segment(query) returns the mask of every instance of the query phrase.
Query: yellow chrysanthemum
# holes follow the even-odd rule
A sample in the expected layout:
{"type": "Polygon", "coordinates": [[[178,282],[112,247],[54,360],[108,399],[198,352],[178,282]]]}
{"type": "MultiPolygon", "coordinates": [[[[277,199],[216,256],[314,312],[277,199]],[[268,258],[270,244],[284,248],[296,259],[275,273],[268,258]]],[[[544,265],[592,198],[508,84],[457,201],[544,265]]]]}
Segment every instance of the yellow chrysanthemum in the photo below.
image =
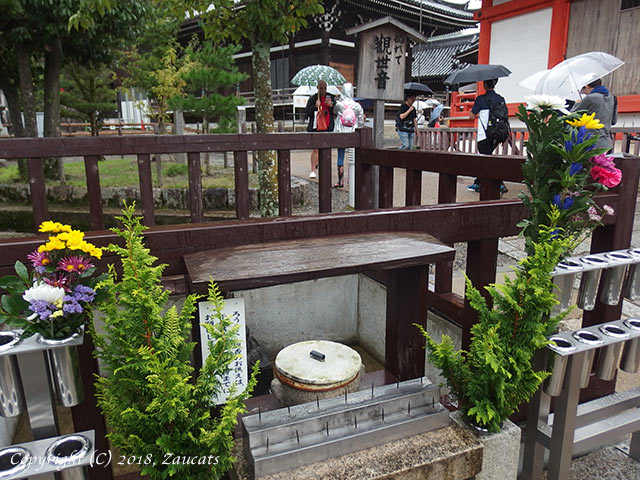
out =
{"type": "Polygon", "coordinates": [[[62,224],[58,222],[48,221],[44,221],[39,227],[39,231],[44,233],[48,232],[53,233],[65,232],[69,232],[72,230],[71,226],[62,224]]]}
{"type": "Polygon", "coordinates": [[[79,243],[83,241],[84,233],[76,230],[72,230],[68,232],[59,233],[57,237],[61,240],[66,242],[69,244],[79,243]]]}
{"type": "Polygon", "coordinates": [[[583,126],[588,129],[600,129],[604,127],[604,126],[599,120],[594,118],[595,116],[595,112],[589,115],[583,114],[581,118],[576,120],[567,120],[567,123],[574,127],[581,127],[583,126]]]}
{"type": "Polygon", "coordinates": [[[49,241],[45,244],[40,246],[38,249],[39,252],[51,251],[56,250],[63,250],[66,246],[64,242],[57,237],[49,237],[49,241]]]}

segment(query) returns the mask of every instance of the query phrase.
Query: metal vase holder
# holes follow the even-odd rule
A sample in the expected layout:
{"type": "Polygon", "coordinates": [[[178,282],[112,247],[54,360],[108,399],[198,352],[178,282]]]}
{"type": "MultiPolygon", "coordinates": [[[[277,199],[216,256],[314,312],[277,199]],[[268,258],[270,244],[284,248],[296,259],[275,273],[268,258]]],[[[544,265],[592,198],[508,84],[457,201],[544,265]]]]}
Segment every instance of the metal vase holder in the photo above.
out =
{"type": "Polygon", "coordinates": [[[623,295],[631,300],[640,300],[640,249],[628,249],[568,258],[558,263],[552,274],[554,282],[558,289],[558,296],[560,304],[554,309],[554,313],[565,310],[571,306],[573,302],[574,279],[580,273],[580,285],[578,291],[576,303],[581,309],[590,311],[594,309],[600,292],[599,300],[605,304],[614,306],[618,304],[623,295]]]}
{"type": "Polygon", "coordinates": [[[60,437],[55,407],[53,403],[55,397],[63,407],[75,406],[83,400],[83,388],[80,376],[76,347],[84,342],[84,334],[79,334],[61,341],[45,340],[36,335],[19,342],[21,331],[0,332],[0,416],[15,416],[28,411],[34,441],[0,449],[0,480],[19,479],[37,476],[38,480],[88,480],[88,474],[86,469],[94,455],[95,434],[93,430],[60,437]]]}
{"type": "Polygon", "coordinates": [[[522,480],[540,479],[542,475],[545,449],[549,449],[548,480],[568,479],[572,456],[578,456],[585,453],[607,441],[632,433],[629,455],[640,462],[640,387],[611,395],[578,405],[580,389],[587,385],[592,363],[596,359],[596,375],[605,381],[614,378],[617,367],[635,374],[640,368],[640,319],[626,319],[588,327],[572,332],[562,332],[550,337],[551,345],[539,352],[534,361],[537,369],[549,366],[552,374],[528,405],[524,448],[527,454],[524,458],[522,480]],[[551,396],[555,397],[555,414],[550,414],[551,396]]]}
{"type": "Polygon", "coordinates": [[[449,412],[439,403],[440,389],[427,379],[420,378],[364,390],[340,396],[243,417],[242,422],[245,454],[257,477],[271,474],[367,448],[398,439],[443,427],[449,424],[449,412]]]}

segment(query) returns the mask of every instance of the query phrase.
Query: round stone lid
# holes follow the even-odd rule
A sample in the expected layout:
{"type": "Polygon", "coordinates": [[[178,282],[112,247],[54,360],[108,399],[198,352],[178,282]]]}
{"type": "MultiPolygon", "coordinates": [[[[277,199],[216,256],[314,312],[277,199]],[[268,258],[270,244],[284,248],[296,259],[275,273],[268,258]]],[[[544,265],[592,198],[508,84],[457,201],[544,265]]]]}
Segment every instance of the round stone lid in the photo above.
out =
{"type": "Polygon", "coordinates": [[[352,381],[358,375],[362,363],[361,358],[357,351],[345,345],[330,341],[318,340],[300,342],[287,346],[278,353],[275,362],[275,371],[280,380],[295,388],[306,390],[327,390],[340,387],[352,381]],[[312,357],[311,351],[318,353],[312,357]],[[324,360],[315,359],[323,356],[324,360]]]}

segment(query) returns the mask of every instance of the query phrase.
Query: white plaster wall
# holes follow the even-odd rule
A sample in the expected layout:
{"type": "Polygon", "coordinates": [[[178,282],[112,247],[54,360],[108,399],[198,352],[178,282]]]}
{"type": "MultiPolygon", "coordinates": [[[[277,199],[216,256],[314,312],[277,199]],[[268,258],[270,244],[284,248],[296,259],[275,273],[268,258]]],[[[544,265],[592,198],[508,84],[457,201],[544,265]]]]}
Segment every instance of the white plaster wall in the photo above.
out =
{"type": "Polygon", "coordinates": [[[386,317],[386,287],[380,283],[364,275],[359,275],[357,326],[357,343],[361,346],[379,362],[384,365],[385,353],[386,317]]]}
{"type": "Polygon", "coordinates": [[[491,23],[490,64],[501,64],[508,68],[512,73],[509,77],[500,78],[495,90],[504,97],[507,103],[524,101],[524,96],[534,93],[531,91],[517,84],[528,76],[541,70],[547,70],[552,10],[550,7],[519,16],[491,23]]]}
{"type": "Polygon", "coordinates": [[[235,292],[235,297],[245,298],[245,311],[246,321],[251,333],[273,359],[284,346],[304,340],[317,339],[337,341],[344,343],[355,340],[357,333],[357,317],[358,275],[347,275],[241,291],[235,292]]]}

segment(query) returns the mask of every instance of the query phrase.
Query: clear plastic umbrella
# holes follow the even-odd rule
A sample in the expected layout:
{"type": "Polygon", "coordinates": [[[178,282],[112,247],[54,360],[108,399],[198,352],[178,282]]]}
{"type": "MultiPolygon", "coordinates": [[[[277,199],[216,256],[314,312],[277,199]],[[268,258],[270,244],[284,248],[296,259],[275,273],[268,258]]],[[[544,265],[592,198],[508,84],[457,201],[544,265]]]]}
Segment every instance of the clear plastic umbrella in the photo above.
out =
{"type": "Polygon", "coordinates": [[[563,98],[574,99],[578,98],[582,87],[614,71],[624,65],[623,61],[612,55],[602,52],[588,52],[565,60],[551,69],[537,72],[518,83],[523,87],[533,90],[535,94],[546,94],[559,96],[563,98]]]}

